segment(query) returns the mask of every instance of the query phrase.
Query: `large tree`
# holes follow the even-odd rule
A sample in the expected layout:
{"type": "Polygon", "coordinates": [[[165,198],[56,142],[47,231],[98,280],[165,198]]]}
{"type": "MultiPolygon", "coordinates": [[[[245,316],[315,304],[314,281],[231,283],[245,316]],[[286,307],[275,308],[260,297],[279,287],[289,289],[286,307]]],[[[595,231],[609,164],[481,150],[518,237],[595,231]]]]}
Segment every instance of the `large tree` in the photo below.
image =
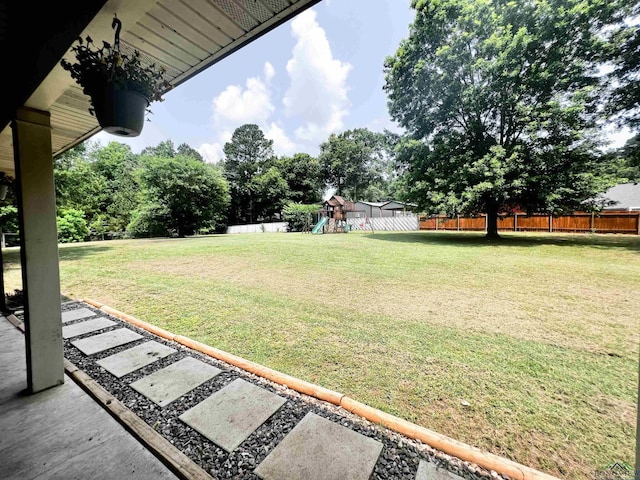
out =
{"type": "Polygon", "coordinates": [[[204,159],[200,153],[196,150],[187,144],[183,143],[177,147],[176,154],[192,157],[204,163],[204,159]]]}
{"type": "Polygon", "coordinates": [[[624,146],[607,154],[609,158],[607,169],[607,173],[613,177],[615,183],[640,182],[640,134],[637,134],[628,140],[624,146]]]}
{"type": "Polygon", "coordinates": [[[239,127],[234,131],[231,141],[226,143],[223,149],[225,156],[222,166],[225,177],[229,183],[231,199],[231,205],[229,219],[231,223],[251,223],[258,220],[259,214],[256,206],[261,203],[259,187],[263,186],[263,182],[256,182],[255,177],[262,175],[271,167],[274,155],[273,148],[273,141],[266,138],[260,128],[254,124],[246,124],[239,127]]]}
{"type": "Polygon", "coordinates": [[[58,210],[71,209],[82,211],[87,221],[101,213],[101,197],[107,185],[106,179],[97,170],[89,157],[89,153],[99,149],[97,145],[89,143],[83,143],[61,154],[54,158],[54,174],[56,194],[56,201],[58,210]]]}
{"type": "Polygon", "coordinates": [[[144,148],[141,152],[141,156],[153,156],[165,158],[170,158],[175,157],[177,153],[172,140],[168,139],[159,143],[155,146],[149,146],[144,148]]]}
{"type": "Polygon", "coordinates": [[[636,131],[640,130],[640,1],[629,1],[626,6],[626,10],[623,10],[624,18],[613,33],[609,60],[614,67],[609,76],[614,86],[610,103],[610,112],[616,115],[619,124],[626,125],[636,131]]]}
{"type": "Polygon", "coordinates": [[[290,157],[281,157],[276,160],[275,165],[288,185],[289,191],[289,200],[295,202],[306,204],[311,204],[321,201],[324,184],[320,171],[320,164],[317,158],[305,153],[298,153],[290,157]]]}
{"type": "MultiPolygon", "coordinates": [[[[130,146],[116,142],[110,142],[107,146],[91,148],[88,153],[93,169],[99,177],[104,186],[101,191],[96,197],[100,204],[100,214],[93,217],[92,221],[94,230],[98,231],[102,228],[114,232],[124,232],[131,219],[131,214],[138,206],[138,193],[140,189],[134,173],[138,167],[138,156],[132,152],[130,146]]],[[[90,202],[91,198],[86,198],[86,202],[90,202]]]]}
{"type": "Polygon", "coordinates": [[[258,174],[254,175],[247,187],[250,192],[251,198],[251,216],[252,221],[270,220],[279,215],[286,204],[290,194],[289,188],[287,182],[282,176],[280,171],[274,165],[258,174]]]}
{"type": "Polygon", "coordinates": [[[338,134],[331,134],[328,140],[321,144],[319,160],[322,175],[327,185],[336,189],[338,195],[344,195],[354,200],[374,200],[365,197],[368,188],[381,181],[383,165],[385,154],[386,137],[382,134],[373,132],[365,128],[358,128],[338,134]]]}
{"type": "Polygon", "coordinates": [[[135,212],[128,229],[133,235],[158,234],[170,234],[180,236],[191,235],[204,228],[212,229],[224,222],[229,201],[228,186],[218,167],[204,163],[191,156],[177,155],[173,157],[146,156],[141,158],[141,167],[138,173],[141,189],[141,201],[139,209],[135,212]]]}
{"type": "Polygon", "coordinates": [[[594,137],[590,134],[596,120],[598,92],[598,62],[602,60],[607,46],[603,28],[612,23],[620,12],[619,2],[607,0],[513,0],[412,0],[416,15],[407,39],[402,41],[396,53],[385,61],[386,85],[390,114],[408,131],[408,137],[399,148],[400,158],[406,162],[411,197],[423,208],[440,213],[488,213],[488,236],[497,236],[497,216],[500,210],[520,207],[532,211],[556,212],[581,207],[581,202],[606,187],[599,174],[594,137]]]}

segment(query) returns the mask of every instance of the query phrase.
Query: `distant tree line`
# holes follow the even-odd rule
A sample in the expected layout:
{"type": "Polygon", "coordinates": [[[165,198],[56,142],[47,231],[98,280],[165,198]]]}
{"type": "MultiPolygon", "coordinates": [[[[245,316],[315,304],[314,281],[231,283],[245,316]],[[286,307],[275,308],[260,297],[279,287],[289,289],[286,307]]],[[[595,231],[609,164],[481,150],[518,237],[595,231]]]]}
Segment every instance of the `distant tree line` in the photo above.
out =
{"type": "MultiPolygon", "coordinates": [[[[251,124],[240,125],[224,148],[224,159],[217,164],[206,163],[194,148],[166,141],[135,154],[127,146],[114,142],[104,147],[88,142],[54,158],[60,241],[129,236],[182,236],[223,230],[225,226],[288,218],[292,229],[307,229],[311,213],[317,212],[323,197],[330,190],[351,200],[380,201],[394,199],[415,202],[424,213],[468,214],[487,213],[489,236],[498,236],[498,213],[522,208],[530,213],[558,214],[578,209],[598,209],[590,200],[611,185],[640,179],[640,2],[636,0],[550,0],[542,2],[486,0],[411,0],[415,15],[409,35],[384,63],[389,112],[405,131],[402,135],[357,128],[332,135],[320,145],[317,158],[306,153],[278,157],[259,126],[251,124]],[[604,151],[602,128],[606,124],[629,128],[635,135],[621,149],[604,151]]],[[[15,196],[12,191],[0,205],[0,227],[5,231],[17,231],[15,196]]]]}
{"type": "MultiPolygon", "coordinates": [[[[267,139],[257,125],[248,124],[237,127],[231,139],[224,147],[224,160],[216,164],[207,163],[197,151],[185,143],[177,147],[168,139],[135,155],[127,145],[116,142],[104,146],[88,141],[55,157],[54,164],[59,238],[60,242],[70,242],[130,237],[183,236],[224,231],[226,225],[282,220],[284,211],[289,216],[292,230],[304,229],[310,213],[318,211],[325,191],[332,187],[342,194],[370,199],[390,198],[397,193],[397,175],[393,167],[392,152],[389,141],[394,136],[358,129],[331,136],[322,146],[319,158],[300,152],[291,156],[274,155],[272,140],[267,139]]],[[[15,193],[10,185],[10,193],[0,205],[0,228],[5,232],[17,233],[18,227],[15,193]]]]}

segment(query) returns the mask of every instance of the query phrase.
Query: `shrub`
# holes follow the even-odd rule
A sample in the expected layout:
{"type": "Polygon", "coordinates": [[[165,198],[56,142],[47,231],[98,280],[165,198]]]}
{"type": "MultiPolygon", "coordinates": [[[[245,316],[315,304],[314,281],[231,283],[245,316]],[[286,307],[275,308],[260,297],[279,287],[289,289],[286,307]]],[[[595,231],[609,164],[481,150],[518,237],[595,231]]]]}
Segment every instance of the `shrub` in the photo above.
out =
{"type": "Polygon", "coordinates": [[[10,205],[6,205],[1,207],[0,208],[0,229],[5,232],[17,233],[19,231],[18,212],[17,207],[10,205]]]}
{"type": "Polygon", "coordinates": [[[62,243],[80,242],[86,240],[89,234],[89,229],[85,220],[83,211],[75,209],[67,209],[61,210],[57,219],[58,241],[62,243]]]}
{"type": "Polygon", "coordinates": [[[197,233],[201,229],[215,229],[219,224],[224,223],[229,203],[228,184],[217,167],[201,162],[193,157],[179,155],[171,158],[157,157],[143,157],[138,175],[142,189],[140,198],[139,217],[133,219],[127,229],[133,236],[140,232],[145,236],[156,236],[156,226],[161,230],[180,237],[197,233]],[[144,235],[145,228],[148,234],[144,235]]]}
{"type": "Polygon", "coordinates": [[[132,213],[132,219],[126,230],[127,235],[133,238],[148,237],[158,237],[173,236],[174,232],[170,228],[170,213],[167,208],[156,203],[149,203],[141,206],[142,207],[132,213]]]}
{"type": "Polygon", "coordinates": [[[309,231],[312,227],[314,214],[321,208],[315,204],[310,204],[288,203],[283,210],[283,221],[287,223],[287,231],[294,232],[309,231]]]}

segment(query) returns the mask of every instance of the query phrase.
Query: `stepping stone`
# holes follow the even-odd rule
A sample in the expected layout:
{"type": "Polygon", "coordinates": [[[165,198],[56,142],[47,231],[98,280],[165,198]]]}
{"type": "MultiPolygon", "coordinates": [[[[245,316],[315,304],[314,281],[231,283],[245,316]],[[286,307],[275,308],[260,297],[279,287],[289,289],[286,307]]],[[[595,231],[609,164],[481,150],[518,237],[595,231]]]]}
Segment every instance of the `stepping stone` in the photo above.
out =
{"type": "Polygon", "coordinates": [[[62,323],[66,323],[72,321],[90,317],[97,315],[96,313],[91,310],[87,308],[76,309],[62,312],[62,323]]]}
{"type": "Polygon", "coordinates": [[[176,350],[155,341],[150,341],[102,359],[96,362],[99,365],[118,378],[120,378],[143,367],[155,362],[176,352],[176,350]]]}
{"type": "Polygon", "coordinates": [[[86,355],[91,355],[119,346],[124,345],[144,337],[126,328],[121,328],[119,329],[71,342],[77,348],[86,355]]]}
{"type": "Polygon", "coordinates": [[[383,446],[381,442],[367,437],[338,424],[312,413],[308,413],[298,424],[277,446],[254,471],[259,477],[265,480],[369,480],[383,446]]]}
{"type": "Polygon", "coordinates": [[[221,370],[191,357],[187,357],[177,362],[131,384],[131,387],[161,407],[165,406],[207,381],[219,374],[221,370]]]}
{"type": "Polygon", "coordinates": [[[421,460],[417,471],[416,480],[463,480],[462,477],[452,473],[445,469],[425,460],[421,460]]]}
{"type": "Polygon", "coordinates": [[[232,452],[285,403],[286,399],[241,379],[237,379],[183,414],[179,418],[188,425],[227,451],[232,452]]]}
{"type": "Polygon", "coordinates": [[[116,323],[108,319],[99,316],[98,318],[62,327],[62,334],[65,339],[74,337],[106,328],[115,325],[116,323]]]}

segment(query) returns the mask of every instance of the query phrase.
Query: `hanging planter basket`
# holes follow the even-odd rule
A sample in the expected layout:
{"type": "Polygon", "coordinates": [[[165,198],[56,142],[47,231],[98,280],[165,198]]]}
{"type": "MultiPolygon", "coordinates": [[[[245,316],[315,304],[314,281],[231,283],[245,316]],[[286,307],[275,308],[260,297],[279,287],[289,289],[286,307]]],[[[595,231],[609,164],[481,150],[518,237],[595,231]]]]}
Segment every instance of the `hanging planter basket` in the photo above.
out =
{"type": "Polygon", "coordinates": [[[111,134],[130,137],[138,136],[143,129],[145,114],[150,103],[154,101],[162,101],[162,93],[170,89],[171,85],[164,79],[165,70],[161,67],[156,69],[155,64],[143,65],[140,53],[136,50],[128,54],[120,49],[120,31],[122,27],[121,21],[114,17],[112,26],[115,30],[113,46],[103,40],[101,47],[95,45],[88,35],[85,40],[78,38],[78,44],[71,49],[76,54],[76,63],[71,63],[64,58],[61,62],[62,67],[70,72],[72,78],[83,88],[83,92],[91,97],[93,108],[89,111],[95,115],[101,127],[111,134]]]}
{"type": "Polygon", "coordinates": [[[149,103],[148,99],[137,91],[124,89],[112,84],[106,84],[103,89],[97,90],[91,93],[91,98],[95,115],[101,127],[109,133],[120,136],[135,137],[141,133],[144,125],[145,113],[149,103]]]}

